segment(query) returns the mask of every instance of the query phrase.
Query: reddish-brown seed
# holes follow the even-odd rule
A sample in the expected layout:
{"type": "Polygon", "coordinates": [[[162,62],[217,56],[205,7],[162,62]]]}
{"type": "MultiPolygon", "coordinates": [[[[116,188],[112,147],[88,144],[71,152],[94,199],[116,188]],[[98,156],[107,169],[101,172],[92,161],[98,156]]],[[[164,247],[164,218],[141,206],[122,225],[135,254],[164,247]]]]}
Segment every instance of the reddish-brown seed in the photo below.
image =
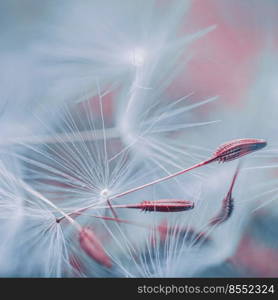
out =
{"type": "Polygon", "coordinates": [[[267,144],[266,140],[260,139],[247,138],[245,139],[239,139],[227,142],[218,147],[216,151],[213,156],[215,161],[216,160],[220,162],[225,162],[233,160],[261,149],[265,147],[267,144]]]}
{"type": "Polygon", "coordinates": [[[81,247],[85,252],[86,254],[99,263],[109,268],[113,267],[112,266],[112,263],[110,258],[109,257],[106,253],[101,243],[97,237],[90,228],[86,227],[84,227],[79,233],[79,242],[81,247]]]}
{"type": "Polygon", "coordinates": [[[223,200],[222,202],[222,206],[218,214],[210,220],[208,225],[211,226],[219,225],[220,224],[228,220],[232,214],[234,207],[234,200],[232,196],[232,192],[240,169],[240,164],[239,164],[236,170],[234,175],[228,192],[226,196],[223,200]]]}
{"type": "Polygon", "coordinates": [[[182,211],[189,210],[194,208],[194,203],[191,201],[184,200],[166,199],[161,199],[163,200],[149,201],[144,201],[138,204],[130,205],[126,205],[126,208],[133,208],[140,209],[144,211],[155,212],[177,212],[182,211]]]}

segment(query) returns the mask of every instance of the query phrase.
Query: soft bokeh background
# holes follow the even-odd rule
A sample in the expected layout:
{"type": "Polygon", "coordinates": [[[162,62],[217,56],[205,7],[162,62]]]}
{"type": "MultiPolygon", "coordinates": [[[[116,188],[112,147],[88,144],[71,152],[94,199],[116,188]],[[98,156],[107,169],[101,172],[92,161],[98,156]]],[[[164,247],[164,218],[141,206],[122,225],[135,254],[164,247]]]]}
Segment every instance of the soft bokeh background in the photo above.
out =
{"type": "MultiPolygon", "coordinates": [[[[230,123],[227,127],[219,125],[209,131],[209,136],[200,134],[192,137],[195,145],[205,146],[208,139],[219,143],[225,139],[226,129],[228,137],[240,129],[243,135],[261,136],[267,138],[274,155],[267,161],[258,163],[257,167],[269,167],[270,172],[264,178],[265,182],[259,182],[263,187],[256,195],[256,188],[251,181],[246,184],[255,189],[249,200],[254,202],[249,214],[249,219],[242,232],[231,257],[197,274],[197,276],[249,276],[278,277],[278,206],[275,185],[277,188],[277,155],[278,82],[278,2],[274,0],[192,0],[191,5],[181,23],[179,35],[189,34],[216,24],[216,28],[193,43],[189,50],[183,53],[176,64],[182,63],[190,56],[187,66],[174,79],[164,93],[174,99],[184,96],[186,92],[194,92],[193,99],[204,99],[215,96],[220,96],[215,104],[203,107],[195,113],[199,116],[225,120],[230,123]],[[268,200],[265,206],[256,210],[265,200],[266,194],[268,200]],[[239,112],[247,118],[238,119],[239,112]]],[[[129,20],[124,15],[122,23],[116,18],[121,16],[121,11],[128,11],[128,6],[140,6],[139,1],[105,1],[104,6],[98,1],[72,1],[0,0],[0,105],[1,143],[6,147],[6,142],[15,138],[39,134],[44,134],[43,129],[37,128],[35,114],[45,121],[55,123],[55,112],[61,101],[70,101],[84,93],[93,98],[96,92],[86,90],[87,78],[75,78],[71,73],[78,72],[82,68],[67,66],[68,55],[75,53],[75,46],[85,45],[88,39],[88,48],[84,49],[84,55],[90,55],[90,30],[99,30],[91,27],[90,22],[105,22],[110,17],[128,33],[128,27],[135,26],[132,15],[129,20]],[[90,8],[95,14],[99,8],[99,20],[90,20],[90,8]],[[75,24],[84,17],[84,21],[78,29],[75,24]],[[59,59],[64,56],[65,61],[60,64],[59,59]],[[56,49],[59,57],[54,58],[56,49]],[[57,51],[61,42],[61,52],[57,51]]],[[[107,97],[103,109],[108,124],[113,125],[112,115],[118,108],[113,100],[119,93],[117,84],[112,86],[117,79],[130,80],[126,71],[121,69],[115,72],[115,68],[106,69],[101,81],[105,89],[111,88],[112,92],[107,97]]],[[[121,38],[103,42],[101,30],[96,42],[100,41],[113,47],[121,38]]],[[[137,9],[134,16],[140,20],[142,10],[137,9]]],[[[93,57],[94,68],[98,71],[98,59],[93,57]]],[[[90,107],[95,113],[98,109],[93,103],[90,107]]],[[[100,55],[101,64],[106,59],[106,55],[100,55]]],[[[131,45],[136,42],[137,37],[133,35],[131,45]]],[[[161,24],[161,29],[167,28],[167,24],[161,24]]],[[[159,5],[165,5],[165,0],[161,0],[159,5]]],[[[120,50],[111,48],[112,53],[120,50]]],[[[77,53],[82,56],[82,51],[77,53]]]]}

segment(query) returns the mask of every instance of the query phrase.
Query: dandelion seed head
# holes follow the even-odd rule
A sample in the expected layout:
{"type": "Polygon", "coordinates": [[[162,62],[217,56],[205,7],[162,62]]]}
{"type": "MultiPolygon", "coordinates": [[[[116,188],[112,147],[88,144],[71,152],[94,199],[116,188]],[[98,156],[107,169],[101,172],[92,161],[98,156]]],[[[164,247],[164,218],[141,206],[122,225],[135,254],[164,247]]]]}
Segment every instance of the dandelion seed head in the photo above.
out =
{"type": "MultiPolygon", "coordinates": [[[[235,170],[233,162],[221,165],[209,162],[229,162],[267,146],[265,141],[256,139],[233,140],[221,146],[210,159],[214,142],[224,141],[227,136],[249,136],[247,118],[255,129],[263,130],[253,135],[264,137],[273,142],[276,131],[276,74],[269,82],[269,87],[256,86],[263,91],[259,98],[264,105],[273,134],[267,133],[262,121],[266,116],[262,113],[254,120],[253,109],[246,109],[242,113],[213,102],[218,98],[211,95],[203,96],[212,79],[205,77],[205,86],[199,86],[198,65],[191,61],[190,45],[216,27],[199,28],[199,32],[193,32],[200,24],[187,24],[187,20],[194,21],[196,12],[187,19],[186,13],[191,14],[190,1],[184,0],[160,1],[122,0],[120,4],[109,0],[79,1],[63,1],[62,10],[51,4],[37,29],[42,30],[39,40],[36,34],[28,48],[33,66],[28,71],[39,70],[37,78],[24,78],[27,64],[19,62],[29,60],[29,54],[22,57],[10,50],[8,67],[12,72],[2,72],[8,80],[2,82],[3,90],[7,87],[14,91],[12,102],[4,100],[0,106],[1,146],[8,141],[9,147],[1,147],[0,178],[0,274],[43,276],[160,277],[195,276],[201,270],[222,262],[232,255],[244,229],[242,225],[250,216],[249,203],[253,201],[248,193],[250,185],[265,184],[266,177],[260,172],[250,177],[242,172],[236,183],[231,204],[223,202],[235,170]],[[209,222],[215,216],[223,222],[209,222]],[[37,103],[44,103],[43,114],[37,103]],[[14,77],[21,81],[11,86],[14,77]],[[267,99],[272,98],[271,105],[265,105],[267,99]],[[188,83],[188,77],[192,77],[194,84],[188,83]],[[216,127],[221,118],[223,126],[216,127]],[[30,116],[30,107],[36,116],[30,116]],[[241,196],[243,188],[247,192],[241,196]],[[39,102],[37,95],[42,95],[39,102]]],[[[256,153],[249,158],[255,164],[260,154],[256,153]]],[[[207,38],[204,49],[214,49],[207,38]]],[[[191,48],[193,53],[201,45],[201,41],[191,48]]],[[[207,70],[206,62],[201,61],[202,66],[207,70]]],[[[266,156],[269,150],[259,152],[266,156]]]]}

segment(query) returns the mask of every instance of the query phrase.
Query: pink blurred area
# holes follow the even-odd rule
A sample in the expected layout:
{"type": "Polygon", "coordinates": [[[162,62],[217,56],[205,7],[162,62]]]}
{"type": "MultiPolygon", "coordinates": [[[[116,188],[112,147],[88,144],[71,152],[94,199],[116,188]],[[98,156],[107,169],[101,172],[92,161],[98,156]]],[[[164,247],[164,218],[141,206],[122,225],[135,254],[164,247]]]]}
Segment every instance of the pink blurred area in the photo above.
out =
{"type": "Polygon", "coordinates": [[[194,55],[184,73],[179,76],[175,82],[174,89],[190,89],[196,93],[201,97],[206,97],[216,95],[220,96],[220,104],[231,106],[240,106],[249,87],[253,78],[255,63],[260,53],[262,46],[263,32],[259,32],[255,29],[249,26],[244,26],[249,11],[243,11],[240,5],[230,12],[232,18],[237,18],[235,22],[237,26],[230,22],[227,22],[220,5],[220,1],[210,0],[205,1],[199,0],[195,0],[184,28],[185,32],[192,32],[213,25],[217,25],[216,29],[194,43],[191,50],[194,55]],[[190,26],[194,23],[194,27],[190,26]]]}
{"type": "Polygon", "coordinates": [[[245,277],[278,277],[278,245],[275,239],[277,235],[277,221],[275,216],[271,216],[270,212],[265,208],[254,213],[249,223],[238,244],[234,254],[229,260],[240,274],[245,277]]]}
{"type": "Polygon", "coordinates": [[[250,235],[246,234],[242,239],[234,256],[231,260],[236,267],[242,272],[243,270],[248,276],[257,277],[278,277],[278,249],[274,249],[267,246],[263,243],[259,242],[250,235]]]}

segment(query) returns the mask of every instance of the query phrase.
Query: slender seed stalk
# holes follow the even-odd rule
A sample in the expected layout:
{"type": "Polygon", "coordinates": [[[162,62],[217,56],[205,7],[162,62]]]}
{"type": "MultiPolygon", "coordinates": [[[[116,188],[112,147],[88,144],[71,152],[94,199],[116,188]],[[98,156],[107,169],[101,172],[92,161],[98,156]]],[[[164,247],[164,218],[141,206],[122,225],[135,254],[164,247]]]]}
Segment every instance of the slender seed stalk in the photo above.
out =
{"type": "MultiPolygon", "coordinates": [[[[122,193],[117,194],[109,198],[110,201],[124,196],[131,193],[135,192],[153,185],[170,179],[179,175],[181,175],[194,169],[205,165],[216,160],[216,158],[214,157],[207,160],[194,165],[189,168],[180,171],[155,180],[146,184],[133,188],[122,193]]],[[[76,210],[67,214],[70,216],[76,214],[77,214],[93,207],[96,204],[92,204],[92,205],[87,206],[76,210]]],[[[62,217],[58,220],[61,220],[65,217],[62,217]]]]}
{"type": "MultiPolygon", "coordinates": [[[[267,145],[267,141],[260,139],[256,139],[244,138],[246,139],[241,139],[229,141],[221,145],[212,156],[212,157],[206,160],[196,164],[186,169],[179,171],[158,179],[115,195],[108,198],[110,201],[114,199],[122,197],[126,195],[140,190],[148,187],[162,182],[183,174],[199,167],[201,167],[215,161],[222,162],[227,162],[241,157],[263,148],[267,145]]],[[[87,210],[96,205],[92,204],[69,213],[68,216],[87,210]]],[[[61,217],[60,220],[61,220],[65,217],[61,217]]]]}

